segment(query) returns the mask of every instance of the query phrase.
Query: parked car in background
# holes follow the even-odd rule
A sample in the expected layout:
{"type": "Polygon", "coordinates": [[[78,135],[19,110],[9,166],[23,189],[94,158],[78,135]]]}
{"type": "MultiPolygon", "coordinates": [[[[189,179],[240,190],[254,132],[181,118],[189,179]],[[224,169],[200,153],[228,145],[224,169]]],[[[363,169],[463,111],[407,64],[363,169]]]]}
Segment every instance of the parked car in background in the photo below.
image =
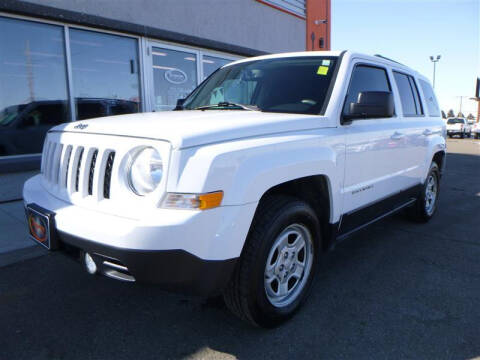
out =
{"type": "Polygon", "coordinates": [[[240,60],[221,67],[177,106],[178,111],[124,115],[60,125],[49,131],[44,147],[41,173],[26,182],[23,192],[31,238],[52,250],[58,250],[79,260],[87,271],[123,281],[156,283],[164,289],[208,296],[222,293],[229,309],[243,320],[259,326],[271,327],[289,319],[306,300],[323,253],[364,227],[404,208],[411,219],[417,222],[428,222],[436,211],[446,153],[445,126],[432,87],[427,79],[408,67],[386,58],[355,53],[320,51],[272,55],[240,60]]]}
{"type": "Polygon", "coordinates": [[[471,127],[468,123],[468,121],[464,118],[460,118],[457,117],[453,118],[448,118],[447,121],[447,134],[450,138],[456,135],[460,136],[461,138],[470,137],[471,135],[471,127]]]}
{"type": "MultiPolygon", "coordinates": [[[[0,110],[0,156],[28,154],[40,153],[47,131],[54,126],[64,123],[70,118],[69,114],[67,101],[63,100],[44,100],[10,106],[0,110]]],[[[135,113],[139,111],[138,103],[133,101],[118,99],[90,98],[76,98],[76,105],[77,117],[79,120],[105,116],[135,113]]]]}
{"type": "Polygon", "coordinates": [[[471,131],[475,139],[480,139],[480,123],[478,122],[474,122],[472,126],[471,131]]]}

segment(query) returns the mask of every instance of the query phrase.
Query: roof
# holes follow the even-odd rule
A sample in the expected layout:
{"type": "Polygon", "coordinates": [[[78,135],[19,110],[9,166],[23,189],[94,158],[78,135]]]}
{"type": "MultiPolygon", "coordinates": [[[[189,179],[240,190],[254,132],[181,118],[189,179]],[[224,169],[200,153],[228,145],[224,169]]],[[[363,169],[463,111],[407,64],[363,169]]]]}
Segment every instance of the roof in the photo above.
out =
{"type": "Polygon", "coordinates": [[[294,52],[271,54],[247,58],[235,61],[224,66],[226,67],[235,64],[253,61],[279,58],[300,57],[310,57],[314,56],[329,57],[337,57],[344,53],[344,57],[349,59],[360,58],[365,60],[383,64],[397,68],[397,69],[407,71],[429,82],[428,79],[409,67],[396,61],[380,55],[370,55],[349,50],[342,51],[338,50],[336,51],[312,51],[294,52]]]}

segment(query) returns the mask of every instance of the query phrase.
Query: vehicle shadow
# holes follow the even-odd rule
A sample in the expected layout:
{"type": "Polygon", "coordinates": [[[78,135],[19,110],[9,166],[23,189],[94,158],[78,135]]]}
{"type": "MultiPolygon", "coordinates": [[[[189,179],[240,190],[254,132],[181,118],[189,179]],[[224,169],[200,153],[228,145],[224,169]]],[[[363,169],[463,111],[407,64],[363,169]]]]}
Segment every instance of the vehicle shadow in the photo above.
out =
{"type": "Polygon", "coordinates": [[[219,299],[201,299],[165,293],[152,286],[122,283],[102,277],[93,277],[61,255],[53,254],[0,270],[0,358],[11,359],[123,359],[234,358],[247,359],[266,358],[289,359],[293,358],[358,359],[369,358],[462,359],[480,356],[479,330],[480,312],[478,301],[480,294],[480,238],[477,218],[480,213],[480,178],[471,169],[480,169],[480,157],[460,154],[448,154],[448,171],[443,179],[439,211],[429,224],[413,224],[399,214],[376,224],[338,245],[336,249],[323,257],[311,295],[304,307],[294,318],[279,328],[268,330],[253,328],[232,316],[219,299]]]}

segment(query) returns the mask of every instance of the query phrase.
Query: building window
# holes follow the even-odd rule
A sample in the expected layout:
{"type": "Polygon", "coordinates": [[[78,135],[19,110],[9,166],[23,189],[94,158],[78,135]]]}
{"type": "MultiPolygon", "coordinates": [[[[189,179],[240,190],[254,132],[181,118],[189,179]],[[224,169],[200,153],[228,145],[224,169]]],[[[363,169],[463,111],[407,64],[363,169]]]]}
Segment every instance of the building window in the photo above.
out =
{"type": "Polygon", "coordinates": [[[70,44],[76,120],[86,119],[104,116],[134,113],[139,111],[140,97],[139,67],[138,56],[138,44],[136,39],[84,30],[70,29],[70,44]]]}
{"type": "Polygon", "coordinates": [[[197,85],[197,53],[193,52],[180,51],[162,48],[152,47],[153,74],[154,96],[154,109],[157,111],[166,110],[170,110],[174,108],[178,99],[184,98],[192,92],[197,85]]]}
{"type": "Polygon", "coordinates": [[[106,116],[141,112],[141,93],[148,99],[144,107],[147,111],[170,110],[174,108],[178,99],[187,97],[204,78],[234,59],[227,54],[207,54],[202,49],[186,48],[150,41],[145,53],[144,62],[140,63],[140,38],[119,35],[93,30],[81,29],[65,24],[46,24],[37,19],[25,20],[1,15],[0,20],[0,161],[7,156],[40,154],[47,131],[54,126],[66,122],[106,116]],[[140,75],[141,65],[148,78],[143,89],[140,75]],[[150,53],[152,61],[148,60],[150,53]]]}
{"type": "Polygon", "coordinates": [[[0,17],[0,156],[6,156],[37,153],[41,152],[45,135],[51,127],[66,121],[70,121],[67,96],[66,68],[63,27],[0,17]]]}
{"type": "Polygon", "coordinates": [[[214,56],[203,55],[202,57],[203,73],[203,77],[204,79],[211,75],[216,70],[224,65],[229,63],[233,61],[234,60],[231,60],[214,56]]]}
{"type": "Polygon", "coordinates": [[[288,12],[303,18],[307,17],[306,16],[306,0],[256,0],[262,3],[269,5],[280,10],[288,12]]]}

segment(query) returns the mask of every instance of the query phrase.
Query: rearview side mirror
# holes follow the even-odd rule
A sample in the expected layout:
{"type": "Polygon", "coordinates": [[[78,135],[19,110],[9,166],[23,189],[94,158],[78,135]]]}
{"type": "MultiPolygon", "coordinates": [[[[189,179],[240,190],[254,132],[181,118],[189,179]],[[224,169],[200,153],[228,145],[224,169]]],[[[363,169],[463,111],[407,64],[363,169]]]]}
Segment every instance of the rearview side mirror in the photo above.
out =
{"type": "Polygon", "coordinates": [[[356,102],[348,104],[348,110],[345,109],[341,119],[348,121],[355,119],[382,118],[388,118],[394,116],[394,102],[392,92],[376,91],[366,91],[364,92],[360,92],[356,102]]]}

